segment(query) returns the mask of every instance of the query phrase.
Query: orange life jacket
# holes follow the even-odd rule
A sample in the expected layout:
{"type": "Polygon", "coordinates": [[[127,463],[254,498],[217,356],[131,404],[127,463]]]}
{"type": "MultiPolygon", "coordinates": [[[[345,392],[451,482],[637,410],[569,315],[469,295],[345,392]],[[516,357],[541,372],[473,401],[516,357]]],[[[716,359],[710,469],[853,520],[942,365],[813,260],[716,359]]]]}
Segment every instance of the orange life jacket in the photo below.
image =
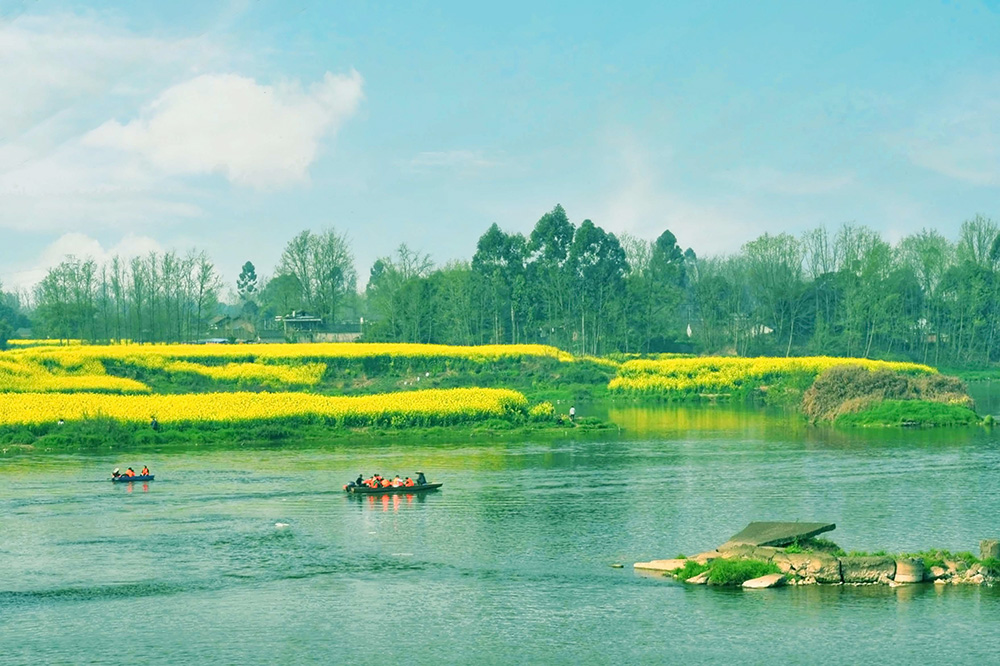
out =
{"type": "Polygon", "coordinates": [[[390,487],[391,485],[391,481],[387,479],[382,479],[381,484],[382,487],[390,487]]]}
{"type": "Polygon", "coordinates": [[[144,467],[141,472],[141,476],[145,476],[149,474],[149,472],[148,468],[144,467]]]}
{"type": "Polygon", "coordinates": [[[135,474],[133,470],[130,469],[126,471],[125,475],[129,477],[133,477],[136,475],[135,474]]]}
{"type": "Polygon", "coordinates": [[[415,485],[415,484],[411,478],[407,478],[404,484],[407,487],[411,487],[415,485]]]}

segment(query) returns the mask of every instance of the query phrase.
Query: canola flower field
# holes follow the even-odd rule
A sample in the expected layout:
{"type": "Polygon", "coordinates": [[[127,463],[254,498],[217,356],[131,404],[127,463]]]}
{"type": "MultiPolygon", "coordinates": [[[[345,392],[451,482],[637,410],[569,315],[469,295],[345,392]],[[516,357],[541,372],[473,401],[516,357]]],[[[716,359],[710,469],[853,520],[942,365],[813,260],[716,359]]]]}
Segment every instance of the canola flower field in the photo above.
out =
{"type": "Polygon", "coordinates": [[[507,389],[459,388],[364,396],[334,397],[294,392],[270,393],[237,392],[172,395],[112,395],[92,393],[26,393],[0,396],[0,426],[39,425],[63,420],[67,422],[103,418],[134,424],[148,424],[153,416],[162,424],[195,424],[211,422],[240,423],[261,423],[277,420],[296,419],[343,427],[431,425],[448,425],[494,418],[504,418],[526,413],[528,405],[526,398],[519,392],[507,389]]]}
{"type": "Polygon", "coordinates": [[[393,344],[320,343],[292,345],[117,345],[113,346],[55,345],[24,346],[0,353],[0,426],[29,426],[107,418],[126,424],[148,424],[154,416],[161,424],[264,423],[291,419],[339,427],[452,425],[494,419],[551,418],[553,409],[547,402],[530,408],[522,393],[505,388],[469,388],[435,389],[361,396],[326,396],[308,392],[323,379],[328,363],[346,359],[417,359],[457,360],[466,363],[487,363],[495,360],[540,357],[570,362],[574,357],[554,348],[536,345],[469,347],[393,344]],[[222,382],[230,390],[175,394],[155,394],[147,384],[121,374],[141,374],[144,370],[171,375],[198,375],[222,382]],[[237,390],[241,385],[252,385],[256,392],[237,390]]]}
{"type": "Polygon", "coordinates": [[[374,343],[311,343],[303,344],[198,345],[46,345],[26,346],[0,353],[0,392],[73,392],[82,390],[115,393],[149,393],[150,388],[138,380],[120,376],[130,370],[157,371],[170,375],[197,375],[238,386],[258,386],[273,390],[290,390],[315,386],[321,381],[329,365],[341,366],[346,362],[377,361],[371,369],[375,372],[398,363],[418,365],[422,362],[438,364],[453,362],[477,364],[526,358],[552,358],[564,363],[575,360],[570,354],[549,346],[531,345],[450,346],[446,345],[374,343]],[[109,375],[108,368],[118,369],[117,373],[109,375]]]}
{"type": "Polygon", "coordinates": [[[668,397],[679,397],[703,394],[720,394],[737,393],[756,388],[792,375],[806,375],[815,377],[831,367],[842,365],[857,365],[870,370],[883,369],[912,374],[927,374],[938,372],[929,366],[904,362],[892,362],[855,358],[821,357],[773,358],[702,357],[655,360],[630,360],[621,365],[616,376],[609,382],[609,388],[613,393],[668,397]]]}

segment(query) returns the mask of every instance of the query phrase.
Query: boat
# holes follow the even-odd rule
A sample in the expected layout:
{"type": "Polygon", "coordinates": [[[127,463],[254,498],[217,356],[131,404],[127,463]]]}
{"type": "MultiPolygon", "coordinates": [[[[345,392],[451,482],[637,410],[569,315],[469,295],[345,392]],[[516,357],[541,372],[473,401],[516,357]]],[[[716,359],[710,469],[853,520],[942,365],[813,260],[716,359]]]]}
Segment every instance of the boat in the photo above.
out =
{"type": "Polygon", "coordinates": [[[396,493],[403,494],[432,491],[441,487],[443,483],[429,483],[427,484],[408,486],[371,488],[366,486],[362,486],[348,485],[344,488],[346,492],[354,494],[387,494],[396,493]]]}
{"type": "Polygon", "coordinates": [[[154,475],[151,474],[147,475],[138,475],[130,477],[123,475],[116,477],[112,477],[111,480],[113,482],[123,482],[150,481],[154,480],[154,475]]]}

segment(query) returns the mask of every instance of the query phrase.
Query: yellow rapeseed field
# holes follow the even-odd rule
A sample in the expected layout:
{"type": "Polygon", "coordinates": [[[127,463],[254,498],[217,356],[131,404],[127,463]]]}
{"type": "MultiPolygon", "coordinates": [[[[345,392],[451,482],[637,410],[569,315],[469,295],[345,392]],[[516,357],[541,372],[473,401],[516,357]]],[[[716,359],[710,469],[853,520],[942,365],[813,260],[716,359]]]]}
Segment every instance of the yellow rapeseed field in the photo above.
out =
{"type": "Polygon", "coordinates": [[[880,361],[854,358],[820,357],[778,358],[770,357],[754,358],[704,357],[655,360],[632,360],[622,364],[617,376],[609,383],[609,390],[620,392],[632,392],[657,395],[668,395],[672,393],[723,393],[739,390],[752,383],[758,384],[790,374],[801,373],[816,375],[831,367],[839,365],[858,365],[871,370],[882,369],[911,373],[935,373],[934,368],[914,363],[880,361]]]}
{"type": "Polygon", "coordinates": [[[250,393],[244,392],[167,395],[114,395],[90,393],[29,393],[0,395],[0,425],[23,425],[53,423],[61,419],[68,422],[96,418],[108,418],[129,423],[148,423],[154,415],[161,424],[180,423],[261,422],[294,417],[315,417],[333,425],[355,426],[378,425],[441,425],[495,417],[500,418],[527,411],[527,399],[520,393],[509,389],[460,388],[348,397],[333,397],[291,392],[275,393],[250,393]]]}
{"type": "Polygon", "coordinates": [[[149,392],[149,388],[144,384],[133,379],[109,376],[100,362],[94,360],[75,366],[56,366],[51,368],[38,362],[25,359],[0,356],[0,393],[17,392],[56,392],[101,391],[123,393],[136,393],[149,392]]]}

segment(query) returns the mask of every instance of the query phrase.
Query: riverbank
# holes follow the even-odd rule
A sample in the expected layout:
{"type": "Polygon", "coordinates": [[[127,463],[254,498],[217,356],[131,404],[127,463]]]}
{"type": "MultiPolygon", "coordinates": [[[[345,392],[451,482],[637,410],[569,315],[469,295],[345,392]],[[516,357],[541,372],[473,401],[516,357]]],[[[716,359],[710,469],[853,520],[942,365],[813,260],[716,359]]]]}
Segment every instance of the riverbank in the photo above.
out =
{"type": "Polygon", "coordinates": [[[0,455],[9,456],[36,453],[94,453],[135,450],[186,450],[191,447],[267,449],[293,446],[301,448],[338,442],[347,444],[381,442],[415,444],[462,440],[473,442],[500,441],[521,441],[528,437],[539,440],[615,433],[620,430],[613,425],[592,417],[571,420],[563,415],[547,419],[489,420],[454,425],[338,427],[289,419],[242,425],[224,422],[192,424],[186,423],[162,425],[155,431],[147,425],[130,424],[106,418],[16,428],[0,427],[0,455]]]}

